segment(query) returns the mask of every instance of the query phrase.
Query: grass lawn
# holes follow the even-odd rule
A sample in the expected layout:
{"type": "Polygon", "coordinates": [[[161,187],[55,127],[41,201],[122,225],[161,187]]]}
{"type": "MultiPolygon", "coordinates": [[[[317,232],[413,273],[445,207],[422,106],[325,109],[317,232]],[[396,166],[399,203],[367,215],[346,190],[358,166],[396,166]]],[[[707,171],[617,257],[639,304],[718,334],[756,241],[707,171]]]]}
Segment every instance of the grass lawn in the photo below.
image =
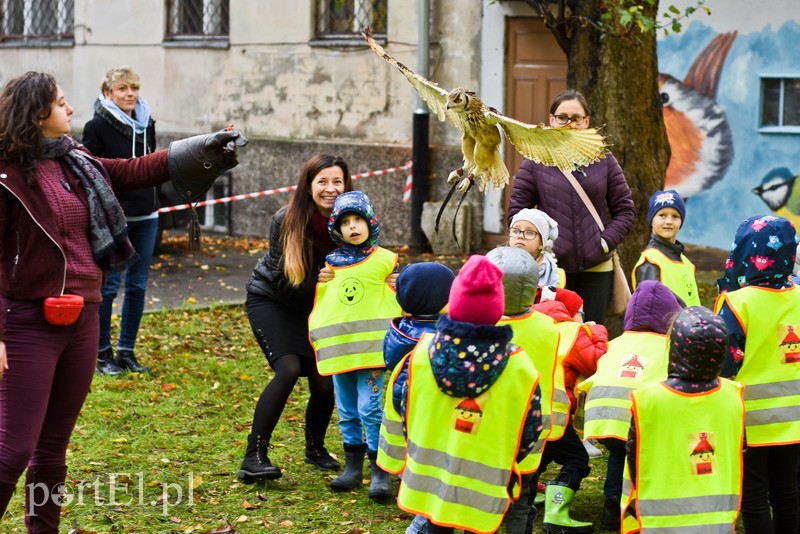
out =
{"type": "MultiPolygon", "coordinates": [[[[146,314],[136,348],[144,364],[152,366],[152,375],[96,376],[69,446],[66,503],[63,510],[62,532],[108,532],[179,533],[201,532],[372,533],[403,533],[413,517],[397,508],[394,502],[376,504],[367,497],[366,486],[346,493],[333,492],[327,485],[335,476],[304,463],[304,410],[308,393],[304,378],[297,384],[274,435],[270,459],[284,470],[282,479],[245,486],[236,479],[255,403],[272,373],[251,335],[243,305],[194,310],[180,309],[146,314]]],[[[606,465],[604,458],[592,460],[592,472],[583,482],[572,509],[574,518],[599,523],[603,504],[602,488],[606,465]]],[[[22,481],[0,526],[2,532],[24,532],[22,481]]],[[[328,448],[340,459],[344,458],[335,416],[327,437],[328,448]]],[[[705,286],[718,275],[697,275],[705,286]]],[[[711,290],[700,289],[706,303],[710,304],[711,290]]],[[[544,479],[554,478],[554,465],[544,479]]]]}

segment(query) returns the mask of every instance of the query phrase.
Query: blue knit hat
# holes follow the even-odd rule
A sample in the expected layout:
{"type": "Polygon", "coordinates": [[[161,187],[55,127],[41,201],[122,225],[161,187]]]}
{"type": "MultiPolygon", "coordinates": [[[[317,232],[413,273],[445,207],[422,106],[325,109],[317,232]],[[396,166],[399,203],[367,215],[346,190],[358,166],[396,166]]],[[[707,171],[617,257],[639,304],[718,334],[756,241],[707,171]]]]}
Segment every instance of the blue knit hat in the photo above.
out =
{"type": "Polygon", "coordinates": [[[403,311],[413,316],[437,314],[447,305],[451,286],[454,279],[454,275],[451,269],[440,263],[434,262],[423,262],[409,265],[403,269],[396,281],[396,298],[403,311]]]}
{"type": "Polygon", "coordinates": [[[679,212],[682,222],[682,227],[685,222],[686,208],[683,200],[679,194],[674,190],[667,190],[663,191],[656,191],[651,197],[648,206],[647,224],[650,226],[654,217],[661,209],[668,208],[674,208],[679,212]]]}

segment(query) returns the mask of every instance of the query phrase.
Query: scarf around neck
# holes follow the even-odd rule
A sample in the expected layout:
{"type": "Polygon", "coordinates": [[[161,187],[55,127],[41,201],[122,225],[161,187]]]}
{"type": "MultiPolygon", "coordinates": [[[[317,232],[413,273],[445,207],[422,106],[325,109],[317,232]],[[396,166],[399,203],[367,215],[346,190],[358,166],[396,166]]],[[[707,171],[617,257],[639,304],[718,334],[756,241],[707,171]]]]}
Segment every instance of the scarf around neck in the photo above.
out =
{"type": "Polygon", "coordinates": [[[541,287],[550,286],[558,286],[559,282],[558,277],[557,265],[554,256],[548,252],[543,252],[544,257],[542,263],[538,265],[539,273],[539,281],[538,285],[541,287]]]}
{"type": "Polygon", "coordinates": [[[126,124],[133,129],[136,134],[142,134],[146,129],[150,120],[150,111],[149,106],[143,98],[139,97],[133,111],[133,116],[130,116],[117,106],[117,104],[112,100],[101,95],[97,98],[101,106],[112,114],[120,121],[126,124]]]}
{"type": "Polygon", "coordinates": [[[70,136],[65,135],[57,139],[44,139],[42,149],[42,158],[47,159],[55,159],[65,164],[80,181],[86,193],[89,206],[90,242],[95,261],[104,269],[111,271],[122,271],[130,264],[138,260],[138,256],[128,239],[126,221],[124,214],[107,180],[107,174],[101,163],[77,146],[70,136]]]}

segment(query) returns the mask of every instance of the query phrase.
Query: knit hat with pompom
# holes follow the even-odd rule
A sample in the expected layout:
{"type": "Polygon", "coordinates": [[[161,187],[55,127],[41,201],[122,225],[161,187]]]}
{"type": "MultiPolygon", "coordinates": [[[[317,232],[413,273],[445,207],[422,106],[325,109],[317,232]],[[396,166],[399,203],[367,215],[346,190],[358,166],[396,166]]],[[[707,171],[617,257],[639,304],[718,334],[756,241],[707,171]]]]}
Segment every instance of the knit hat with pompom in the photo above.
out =
{"type": "Polygon", "coordinates": [[[497,323],[503,314],[504,306],[504,294],[502,280],[503,272],[483,255],[472,255],[462,267],[452,284],[449,296],[449,314],[451,319],[479,325],[493,325],[497,323]]]}

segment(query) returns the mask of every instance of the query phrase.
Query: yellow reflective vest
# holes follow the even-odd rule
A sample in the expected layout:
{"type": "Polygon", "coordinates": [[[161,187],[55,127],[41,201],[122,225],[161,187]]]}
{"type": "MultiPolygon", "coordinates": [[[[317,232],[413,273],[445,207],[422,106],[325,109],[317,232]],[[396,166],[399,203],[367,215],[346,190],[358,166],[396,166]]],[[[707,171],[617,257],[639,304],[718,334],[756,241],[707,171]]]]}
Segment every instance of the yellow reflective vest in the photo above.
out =
{"type": "Polygon", "coordinates": [[[693,394],[678,392],[659,382],[633,392],[633,414],[635,418],[637,446],[636,455],[636,480],[632,482],[626,461],[622,501],[623,525],[622,532],[662,532],[694,534],[723,533],[729,534],[734,531],[741,498],[744,427],[744,405],[741,384],[720,378],[720,386],[708,392],[693,394]],[[635,509],[636,518],[629,513],[635,509]]]}
{"type": "Polygon", "coordinates": [[[405,464],[406,456],[406,441],[401,414],[395,409],[393,398],[394,386],[398,376],[402,370],[411,353],[409,353],[396,365],[391,374],[388,382],[380,431],[377,461],[378,465],[386,471],[395,474],[401,473],[405,464]]]}
{"type": "Polygon", "coordinates": [[[666,379],[668,374],[668,354],[669,338],[665,335],[649,332],[626,331],[608,343],[608,351],[599,359],[596,373],[578,385],[578,390],[585,395],[584,434],[585,438],[605,438],[609,437],[627,441],[630,428],[631,410],[631,392],[646,386],[666,379]]]}
{"type": "Polygon", "coordinates": [[[545,444],[554,428],[554,424],[559,437],[563,435],[567,417],[562,408],[564,401],[568,402],[564,386],[563,369],[559,376],[556,369],[561,366],[558,357],[559,331],[554,320],[545,314],[532,310],[525,314],[511,317],[504,316],[497,325],[511,325],[513,333],[512,342],[523,348],[531,359],[540,377],[542,417],[543,428],[533,450],[520,464],[520,472],[531,473],[538,469],[545,444]],[[553,398],[559,399],[555,406],[560,411],[553,413],[553,398]],[[560,383],[556,380],[560,375],[560,383]]]}
{"type": "Polygon", "coordinates": [[[580,330],[585,325],[572,321],[562,321],[555,323],[560,335],[557,352],[558,356],[558,363],[555,373],[555,381],[556,387],[553,398],[553,427],[548,441],[554,441],[563,437],[566,426],[569,422],[570,412],[570,403],[566,388],[563,365],[564,361],[571,351],[576,341],[580,330]]]}
{"type": "Polygon", "coordinates": [[[309,317],[309,337],[315,352],[318,369],[321,375],[331,375],[359,369],[384,367],[383,341],[391,319],[402,314],[393,289],[385,282],[397,265],[397,254],[378,246],[367,258],[356,264],[340,267],[331,267],[334,272],[334,279],[326,283],[317,284],[314,308],[309,317]]]}
{"type": "Polygon", "coordinates": [[[748,446],[761,446],[800,443],[800,335],[800,286],[794,285],[789,288],[780,290],[755,286],[749,286],[720,295],[716,308],[720,307],[723,298],[737,318],[746,336],[743,364],[734,379],[745,386],[746,422],[748,446]]]}
{"type": "Polygon", "coordinates": [[[440,391],[430,365],[429,347],[435,335],[424,334],[411,356],[409,367],[407,413],[407,458],[397,498],[398,506],[403,510],[428,517],[437,525],[464,529],[478,533],[492,533],[497,530],[512,499],[508,489],[512,476],[520,477],[515,462],[527,413],[538,382],[538,374],[524,350],[517,348],[512,352],[503,372],[489,389],[474,399],[446,395],[440,391]]]}
{"type": "Polygon", "coordinates": [[[636,269],[646,261],[658,266],[660,270],[660,282],[665,285],[683,300],[687,306],[701,306],[695,275],[695,266],[685,255],[681,254],[681,261],[675,261],[669,258],[662,252],[654,248],[648,248],[643,251],[633,270],[632,277],[632,283],[634,291],[638,284],[636,277],[636,269]]]}

